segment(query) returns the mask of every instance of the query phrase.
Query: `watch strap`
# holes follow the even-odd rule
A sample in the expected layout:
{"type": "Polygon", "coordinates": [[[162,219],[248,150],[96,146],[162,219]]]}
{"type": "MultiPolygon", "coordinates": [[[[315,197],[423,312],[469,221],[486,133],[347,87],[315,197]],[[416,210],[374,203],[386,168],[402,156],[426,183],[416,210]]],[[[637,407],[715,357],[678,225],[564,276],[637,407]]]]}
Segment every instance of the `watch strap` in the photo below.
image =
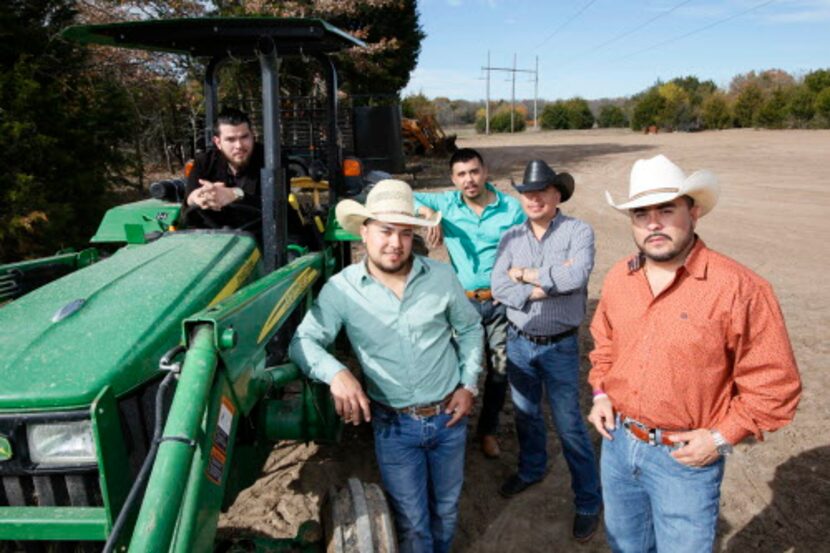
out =
{"type": "Polygon", "coordinates": [[[719,431],[715,430],[711,430],[710,432],[714,440],[718,454],[722,456],[730,455],[733,451],[733,447],[724,437],[719,431]]]}

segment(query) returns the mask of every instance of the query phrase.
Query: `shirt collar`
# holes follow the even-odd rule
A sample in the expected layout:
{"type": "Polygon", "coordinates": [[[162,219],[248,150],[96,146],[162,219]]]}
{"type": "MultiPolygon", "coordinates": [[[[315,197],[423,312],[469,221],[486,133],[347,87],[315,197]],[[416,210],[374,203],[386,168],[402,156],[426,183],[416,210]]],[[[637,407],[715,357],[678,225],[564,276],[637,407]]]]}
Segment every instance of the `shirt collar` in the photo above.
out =
{"type": "MultiPolygon", "coordinates": [[[[565,217],[560,208],[557,207],[556,213],[549,223],[547,229],[543,235],[542,240],[544,240],[551,233],[561,224],[565,217]]],[[[532,233],[533,231],[532,223],[530,219],[526,218],[524,225],[527,231],[532,233]]]]}
{"type": "MultiPolygon", "coordinates": [[[[708,265],[708,255],[709,251],[704,242],[695,233],[695,243],[689,253],[684,263],[684,266],[687,272],[696,279],[705,279],[708,265]]],[[[639,252],[628,259],[627,266],[629,274],[636,272],[644,266],[645,262],[645,255],[641,252],[639,252]]]]}
{"type": "Polygon", "coordinates": [[[702,239],[695,234],[695,243],[685,261],[684,266],[691,276],[699,280],[706,279],[708,263],[709,251],[702,239]]]}
{"type": "MultiPolygon", "coordinates": [[[[493,192],[495,197],[495,201],[485,206],[484,209],[495,208],[499,206],[502,201],[501,194],[490,182],[485,182],[485,189],[493,192]]],[[[455,200],[456,204],[460,207],[468,207],[466,203],[460,190],[455,190],[455,200]]]]}

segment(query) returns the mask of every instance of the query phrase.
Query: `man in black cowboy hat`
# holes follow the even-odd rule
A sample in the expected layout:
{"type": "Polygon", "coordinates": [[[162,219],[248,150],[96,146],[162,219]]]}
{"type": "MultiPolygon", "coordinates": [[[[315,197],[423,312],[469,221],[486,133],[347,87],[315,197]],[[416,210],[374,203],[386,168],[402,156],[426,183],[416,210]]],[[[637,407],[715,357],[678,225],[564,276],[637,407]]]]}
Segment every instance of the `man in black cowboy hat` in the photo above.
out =
{"type": "Polygon", "coordinates": [[[571,474],[576,513],[572,534],[577,541],[586,541],[592,537],[598,526],[602,502],[601,491],[594,451],[579,407],[579,354],[577,330],[585,315],[588,279],[594,263],[594,233],[587,223],[563,214],[557,206],[570,198],[574,190],[574,178],[568,173],[557,173],[542,160],[534,160],[527,165],[522,183],[514,186],[520,194],[522,207],[528,218],[527,222],[510,229],[501,239],[492,276],[493,297],[507,306],[508,321],[507,366],[520,449],[518,471],[507,479],[500,489],[502,496],[511,497],[545,478],[547,464],[546,429],[541,407],[543,389],[547,396],[564,455],[571,474]]]}

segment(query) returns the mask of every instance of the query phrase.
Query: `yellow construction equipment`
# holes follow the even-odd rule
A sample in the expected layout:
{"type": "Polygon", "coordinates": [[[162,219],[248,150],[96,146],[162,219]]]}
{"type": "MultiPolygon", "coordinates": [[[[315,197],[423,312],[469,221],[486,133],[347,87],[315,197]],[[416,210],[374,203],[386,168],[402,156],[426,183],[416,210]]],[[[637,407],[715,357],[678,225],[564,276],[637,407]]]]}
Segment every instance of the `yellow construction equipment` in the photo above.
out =
{"type": "Polygon", "coordinates": [[[420,115],[417,119],[402,118],[402,133],[404,152],[407,156],[418,155],[445,155],[453,152],[458,149],[455,143],[456,134],[446,135],[434,116],[430,114],[420,115]]]}

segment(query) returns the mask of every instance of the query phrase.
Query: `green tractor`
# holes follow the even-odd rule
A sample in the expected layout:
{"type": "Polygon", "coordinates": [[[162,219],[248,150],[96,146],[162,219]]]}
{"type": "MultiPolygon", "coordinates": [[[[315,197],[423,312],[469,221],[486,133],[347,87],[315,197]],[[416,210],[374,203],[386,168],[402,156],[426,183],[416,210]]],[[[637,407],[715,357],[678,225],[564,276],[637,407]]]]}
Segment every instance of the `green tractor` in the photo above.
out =
{"type": "Polygon", "coordinates": [[[110,209],[102,221],[89,249],[0,267],[0,551],[275,551],[396,551],[395,538],[383,492],[376,484],[364,485],[355,479],[330,494],[322,526],[313,521],[302,524],[295,538],[279,540],[259,538],[216,544],[217,520],[242,489],[252,484],[277,440],[336,442],[342,430],[326,385],[307,381],[285,355],[288,338],[324,280],[350,261],[350,236],[339,229],[327,210],[349,187],[337,138],[337,74],[329,54],[363,43],[320,20],[241,17],[147,21],[67,28],[64,37],[86,43],[184,54],[205,59],[206,134],[217,110],[218,67],[227,59],[258,58],[261,70],[265,163],[261,173],[262,210],[253,216],[261,230],[261,241],[241,229],[176,230],[182,205],[177,201],[150,199],[110,209]],[[291,54],[318,64],[325,78],[328,130],[316,177],[291,178],[289,157],[280,139],[280,59],[291,54]],[[315,235],[317,247],[290,243],[286,222],[293,205],[292,181],[328,198],[306,217],[305,230],[315,235]]]}

